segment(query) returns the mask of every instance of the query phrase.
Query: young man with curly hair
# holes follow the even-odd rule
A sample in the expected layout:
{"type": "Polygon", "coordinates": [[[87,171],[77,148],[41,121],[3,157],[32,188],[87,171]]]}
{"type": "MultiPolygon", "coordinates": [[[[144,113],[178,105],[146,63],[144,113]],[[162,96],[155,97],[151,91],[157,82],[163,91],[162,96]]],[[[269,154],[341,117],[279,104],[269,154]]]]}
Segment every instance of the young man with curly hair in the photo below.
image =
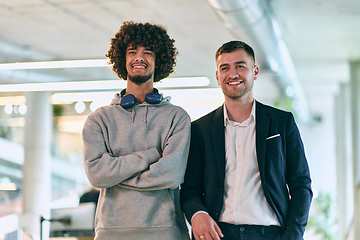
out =
{"type": "Polygon", "coordinates": [[[83,131],[84,153],[84,163],[87,176],[92,185],[101,189],[96,213],[95,226],[95,240],[141,239],[158,240],[180,240],[189,239],[188,232],[179,202],[179,186],[183,181],[188,155],[190,135],[190,117],[182,108],[172,105],[169,97],[163,97],[152,85],[171,74],[175,66],[177,51],[174,45],[174,40],[169,37],[166,30],[162,26],[145,23],[135,23],[131,21],[123,24],[118,32],[112,40],[110,49],[107,55],[115,73],[121,78],[127,81],[127,88],[117,94],[110,105],[98,109],[89,115],[84,125],[83,131]]]}

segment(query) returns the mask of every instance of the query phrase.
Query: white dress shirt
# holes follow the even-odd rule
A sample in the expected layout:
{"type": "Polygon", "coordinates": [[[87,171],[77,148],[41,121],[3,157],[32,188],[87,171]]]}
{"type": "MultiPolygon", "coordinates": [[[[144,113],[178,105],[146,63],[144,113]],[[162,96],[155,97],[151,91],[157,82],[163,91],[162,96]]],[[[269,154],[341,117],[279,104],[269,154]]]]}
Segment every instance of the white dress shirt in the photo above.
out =
{"type": "Polygon", "coordinates": [[[226,128],[225,134],[226,160],[224,196],[224,204],[220,218],[220,222],[224,222],[237,225],[241,224],[262,225],[266,226],[273,225],[280,225],[279,221],[265,198],[261,182],[256,153],[255,130],[255,103],[253,103],[252,111],[250,117],[242,123],[240,123],[229,120],[225,103],[224,106],[224,124],[226,128]]]}

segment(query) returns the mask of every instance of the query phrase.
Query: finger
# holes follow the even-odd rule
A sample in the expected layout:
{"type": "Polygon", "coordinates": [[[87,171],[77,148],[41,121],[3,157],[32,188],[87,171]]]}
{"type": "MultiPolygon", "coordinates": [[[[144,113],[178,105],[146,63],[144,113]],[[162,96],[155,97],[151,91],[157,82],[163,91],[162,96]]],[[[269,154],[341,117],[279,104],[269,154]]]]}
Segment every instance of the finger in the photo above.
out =
{"type": "Polygon", "coordinates": [[[202,235],[198,234],[194,234],[195,238],[195,240],[205,240],[205,239],[204,235],[200,234],[202,235]]]}
{"type": "Polygon", "coordinates": [[[198,238],[201,240],[205,240],[206,239],[204,235],[203,235],[198,238]]]}
{"type": "Polygon", "coordinates": [[[214,240],[220,240],[220,238],[217,232],[213,231],[213,233],[212,231],[209,239],[214,240]]]}
{"type": "Polygon", "coordinates": [[[210,234],[211,233],[205,233],[204,236],[204,238],[199,239],[202,240],[215,240],[213,239],[217,240],[221,240],[217,238],[213,238],[210,234]]]}
{"type": "Polygon", "coordinates": [[[224,237],[224,236],[219,226],[218,226],[215,222],[214,227],[218,235],[222,238],[224,237]]]}

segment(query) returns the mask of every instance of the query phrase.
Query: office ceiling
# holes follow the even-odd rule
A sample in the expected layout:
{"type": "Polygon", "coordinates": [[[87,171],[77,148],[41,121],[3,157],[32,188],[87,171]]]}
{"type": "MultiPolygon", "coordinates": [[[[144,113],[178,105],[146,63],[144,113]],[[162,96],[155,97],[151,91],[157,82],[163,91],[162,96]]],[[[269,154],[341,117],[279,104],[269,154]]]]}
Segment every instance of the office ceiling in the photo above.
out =
{"type": "MultiPolygon", "coordinates": [[[[238,34],[226,27],[222,19],[213,8],[212,0],[56,0],[0,0],[0,63],[59,60],[102,59],[107,52],[111,38],[118,30],[123,21],[130,20],[156,23],[166,26],[170,36],[176,40],[176,46],[179,52],[175,73],[170,77],[188,77],[207,76],[211,82],[210,87],[216,87],[214,53],[221,44],[229,40],[247,38],[238,34]]],[[[290,0],[272,0],[268,2],[273,15],[280,27],[281,33],[295,68],[298,80],[312,112],[321,111],[328,104],[327,99],[335,94],[340,83],[349,81],[349,61],[360,61],[360,1],[356,0],[341,1],[307,0],[300,1],[290,0]]],[[[0,70],[0,84],[63,81],[104,80],[116,79],[115,75],[108,68],[85,68],[77,69],[17,70],[0,70]]],[[[267,96],[275,98],[282,94],[273,74],[266,62],[266,56],[255,49],[260,67],[260,78],[256,85],[258,97],[267,96]]],[[[242,1],[248,5],[253,1],[242,1]]],[[[268,41],[265,37],[257,41],[268,41]]]]}

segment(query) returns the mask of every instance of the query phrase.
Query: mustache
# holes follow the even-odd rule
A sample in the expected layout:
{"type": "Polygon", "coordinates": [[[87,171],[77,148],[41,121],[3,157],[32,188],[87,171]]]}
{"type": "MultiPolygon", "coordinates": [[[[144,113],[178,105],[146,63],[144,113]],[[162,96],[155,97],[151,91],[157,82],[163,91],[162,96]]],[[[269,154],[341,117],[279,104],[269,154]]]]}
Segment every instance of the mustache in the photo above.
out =
{"type": "Polygon", "coordinates": [[[131,66],[133,66],[139,64],[144,64],[147,68],[148,64],[144,61],[142,60],[140,61],[136,61],[131,64],[131,66]]]}
{"type": "Polygon", "coordinates": [[[226,82],[230,82],[235,80],[240,81],[242,81],[243,83],[244,79],[238,75],[234,75],[236,76],[230,76],[226,78],[226,82]]]}

